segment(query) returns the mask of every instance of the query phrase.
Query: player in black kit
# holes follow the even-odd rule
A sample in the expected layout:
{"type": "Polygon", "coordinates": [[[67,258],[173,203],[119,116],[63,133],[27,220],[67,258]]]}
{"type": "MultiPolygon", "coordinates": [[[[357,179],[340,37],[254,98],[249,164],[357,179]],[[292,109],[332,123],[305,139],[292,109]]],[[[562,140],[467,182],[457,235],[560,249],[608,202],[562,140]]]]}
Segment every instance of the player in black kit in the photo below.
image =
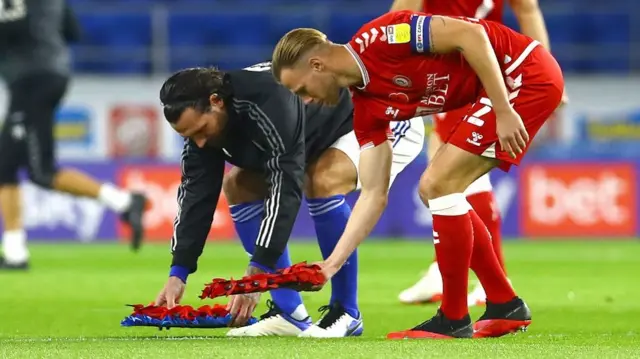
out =
{"type": "MultiPolygon", "coordinates": [[[[345,228],[350,212],[345,195],[359,188],[357,169],[360,149],[352,129],[353,109],[349,92],[343,91],[340,102],[335,108],[307,102],[276,83],[270,71],[270,63],[263,63],[238,71],[224,72],[208,68],[196,68],[183,70],[171,76],[163,85],[160,94],[166,119],[185,140],[182,156],[182,183],[178,191],[179,208],[171,245],[173,257],[169,280],[156,300],[156,304],[172,307],[180,301],[189,274],[195,271],[210,228],[220,192],[224,188],[238,234],[246,251],[252,255],[247,274],[270,271],[292,265],[286,248],[304,191],[315,225],[321,251],[325,256],[330,254],[345,228]],[[235,166],[224,176],[225,161],[235,166]]],[[[270,311],[255,325],[233,329],[227,334],[233,336],[259,336],[264,335],[334,337],[356,336],[362,333],[362,319],[357,304],[357,253],[349,261],[332,280],[332,297],[323,319],[313,326],[298,292],[282,289],[271,291],[270,311]]],[[[424,128],[421,118],[401,123],[395,128],[393,178],[422,151],[424,128]]],[[[233,296],[230,305],[235,327],[244,324],[251,315],[258,301],[259,294],[233,296]]]]}
{"type": "Polygon", "coordinates": [[[21,195],[18,178],[20,169],[26,169],[31,182],[41,187],[72,195],[96,199],[118,214],[132,229],[131,245],[137,251],[143,238],[143,225],[142,220],[146,199],[143,194],[131,192],[108,183],[101,183],[87,174],[68,168],[58,168],[56,161],[54,131],[55,112],[61,103],[66,92],[71,74],[71,59],[69,43],[77,40],[79,30],[71,9],[65,0],[22,0],[18,1],[0,1],[0,77],[6,83],[9,94],[9,104],[6,118],[0,120],[0,210],[3,222],[2,253],[0,257],[0,270],[24,270],[28,268],[29,255],[21,208],[21,195]]]}

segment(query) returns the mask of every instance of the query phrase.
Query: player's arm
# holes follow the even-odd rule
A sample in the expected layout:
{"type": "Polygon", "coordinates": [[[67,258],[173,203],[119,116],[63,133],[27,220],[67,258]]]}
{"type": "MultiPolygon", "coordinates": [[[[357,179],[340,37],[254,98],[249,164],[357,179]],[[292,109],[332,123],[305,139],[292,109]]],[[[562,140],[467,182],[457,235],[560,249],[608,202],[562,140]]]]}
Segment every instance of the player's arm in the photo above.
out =
{"type": "Polygon", "coordinates": [[[366,105],[354,103],[354,131],[361,147],[359,167],[359,176],[361,183],[361,192],[349,218],[344,232],[332,253],[325,262],[325,266],[332,268],[332,271],[337,271],[358,246],[367,238],[379,220],[388,202],[388,193],[393,153],[389,139],[392,138],[388,121],[376,121],[369,114],[366,105]]]}
{"type": "Polygon", "coordinates": [[[404,10],[419,11],[423,10],[422,7],[423,0],[394,0],[394,1],[389,11],[391,12],[404,10]]]}
{"type": "Polygon", "coordinates": [[[185,281],[188,275],[196,271],[198,258],[202,253],[213,219],[214,212],[220,195],[224,173],[224,156],[214,149],[200,149],[190,140],[186,140],[182,153],[181,160],[182,177],[177,196],[178,204],[178,211],[174,224],[174,231],[171,243],[171,249],[173,256],[171,271],[170,275],[178,277],[185,281]]]}
{"type": "Polygon", "coordinates": [[[537,0],[508,0],[520,26],[520,32],[540,42],[546,49],[550,50],[550,45],[548,33],[542,12],[540,8],[537,0]]]}
{"type": "Polygon", "coordinates": [[[269,271],[275,268],[276,262],[286,248],[301,202],[304,177],[305,157],[304,126],[304,109],[301,99],[283,88],[277,90],[266,103],[252,112],[253,119],[258,128],[257,133],[261,134],[259,139],[261,143],[267,145],[265,149],[268,153],[264,167],[268,188],[268,194],[265,201],[262,221],[250,267],[258,268],[264,271],[269,271]]]}
{"type": "Polygon", "coordinates": [[[329,258],[325,261],[325,265],[332,267],[337,271],[362,242],[368,237],[379,220],[388,202],[388,191],[392,159],[392,149],[389,141],[385,141],[375,147],[364,150],[360,154],[359,173],[362,186],[360,195],[350,216],[343,234],[329,258]]]}
{"type": "Polygon", "coordinates": [[[412,51],[419,53],[427,52],[444,54],[459,51],[475,71],[491,101],[493,109],[497,113],[512,111],[508,98],[508,93],[500,67],[492,46],[484,27],[480,24],[443,16],[414,16],[411,24],[413,33],[421,31],[422,38],[411,39],[412,51]]]}

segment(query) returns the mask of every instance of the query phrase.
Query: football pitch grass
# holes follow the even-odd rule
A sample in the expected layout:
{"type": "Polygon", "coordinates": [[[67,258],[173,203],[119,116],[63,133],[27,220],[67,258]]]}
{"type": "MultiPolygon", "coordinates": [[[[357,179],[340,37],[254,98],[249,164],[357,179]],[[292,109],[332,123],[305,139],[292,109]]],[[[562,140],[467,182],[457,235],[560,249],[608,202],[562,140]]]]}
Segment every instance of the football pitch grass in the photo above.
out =
{"type": "MultiPolygon", "coordinates": [[[[533,314],[533,323],[527,332],[496,339],[432,341],[428,340],[390,341],[383,338],[388,332],[410,328],[435,314],[436,306],[405,306],[396,301],[398,293],[416,280],[432,259],[433,249],[429,242],[371,241],[360,249],[360,284],[359,299],[365,322],[364,337],[341,339],[263,338],[225,338],[226,329],[176,329],[159,331],[152,328],[121,328],[118,322],[131,312],[124,304],[150,303],[166,281],[170,258],[167,245],[145,245],[140,253],[133,255],[125,245],[93,244],[32,244],[32,269],[27,273],[0,273],[0,358],[331,358],[640,358],[640,242],[507,242],[505,249],[509,274],[519,294],[528,302],[533,314]]],[[[216,276],[240,276],[247,262],[247,256],[237,243],[212,244],[205,248],[198,273],[190,277],[183,304],[199,305],[212,303],[197,298],[205,282],[216,276]]],[[[319,252],[314,242],[293,244],[291,251],[294,261],[319,260],[319,252]]],[[[329,291],[302,294],[315,321],[318,317],[317,308],[327,302],[329,291]]],[[[474,308],[471,313],[475,319],[482,313],[482,308],[474,308]]],[[[262,313],[267,295],[263,295],[261,306],[256,314],[262,313]]]]}

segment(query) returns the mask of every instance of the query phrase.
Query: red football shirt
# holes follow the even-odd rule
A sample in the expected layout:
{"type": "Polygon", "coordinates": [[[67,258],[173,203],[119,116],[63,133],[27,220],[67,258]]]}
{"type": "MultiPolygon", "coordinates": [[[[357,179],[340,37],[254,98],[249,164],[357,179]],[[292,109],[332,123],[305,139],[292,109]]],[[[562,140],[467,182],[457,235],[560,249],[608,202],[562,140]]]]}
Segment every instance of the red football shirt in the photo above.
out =
{"type": "MultiPolygon", "coordinates": [[[[400,11],[386,14],[364,25],[346,46],[362,71],[364,87],[351,89],[354,106],[354,130],[362,148],[375,146],[391,138],[388,122],[408,120],[415,117],[435,114],[462,107],[475,101],[482,90],[482,86],[474,71],[460,53],[440,54],[429,54],[429,32],[431,15],[409,11],[400,11]]],[[[485,28],[505,77],[518,68],[538,43],[498,23],[479,20],[467,20],[479,23],[485,28]]]]}
{"type": "Polygon", "coordinates": [[[433,14],[449,16],[462,16],[488,20],[503,23],[504,0],[423,0],[423,11],[433,14]]]}

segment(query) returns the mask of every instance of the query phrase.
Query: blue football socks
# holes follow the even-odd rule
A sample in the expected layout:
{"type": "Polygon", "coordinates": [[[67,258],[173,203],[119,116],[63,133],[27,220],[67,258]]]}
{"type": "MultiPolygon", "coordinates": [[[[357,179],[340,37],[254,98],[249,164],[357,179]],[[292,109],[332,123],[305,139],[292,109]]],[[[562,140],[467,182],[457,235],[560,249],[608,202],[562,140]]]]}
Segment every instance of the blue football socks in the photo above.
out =
{"type": "MultiPolygon", "coordinates": [[[[351,209],[349,205],[345,200],[345,195],[337,195],[332,197],[317,199],[307,199],[309,210],[314,222],[319,244],[322,254],[325,259],[331,254],[343,233],[351,213],[351,209]]],[[[347,313],[355,318],[359,318],[359,313],[357,301],[358,259],[356,250],[348,259],[344,265],[334,276],[331,280],[332,286],[331,304],[338,303],[343,306],[347,313]]]]}
{"type": "MultiPolygon", "coordinates": [[[[251,255],[255,248],[255,244],[260,228],[263,210],[263,201],[258,201],[230,206],[231,215],[238,235],[246,252],[251,255]]],[[[278,289],[270,291],[271,296],[275,304],[285,313],[289,315],[296,320],[301,321],[309,316],[303,304],[301,296],[298,292],[288,289],[278,289]]],[[[277,269],[285,268],[292,265],[287,248],[276,264],[277,269]]]]}

